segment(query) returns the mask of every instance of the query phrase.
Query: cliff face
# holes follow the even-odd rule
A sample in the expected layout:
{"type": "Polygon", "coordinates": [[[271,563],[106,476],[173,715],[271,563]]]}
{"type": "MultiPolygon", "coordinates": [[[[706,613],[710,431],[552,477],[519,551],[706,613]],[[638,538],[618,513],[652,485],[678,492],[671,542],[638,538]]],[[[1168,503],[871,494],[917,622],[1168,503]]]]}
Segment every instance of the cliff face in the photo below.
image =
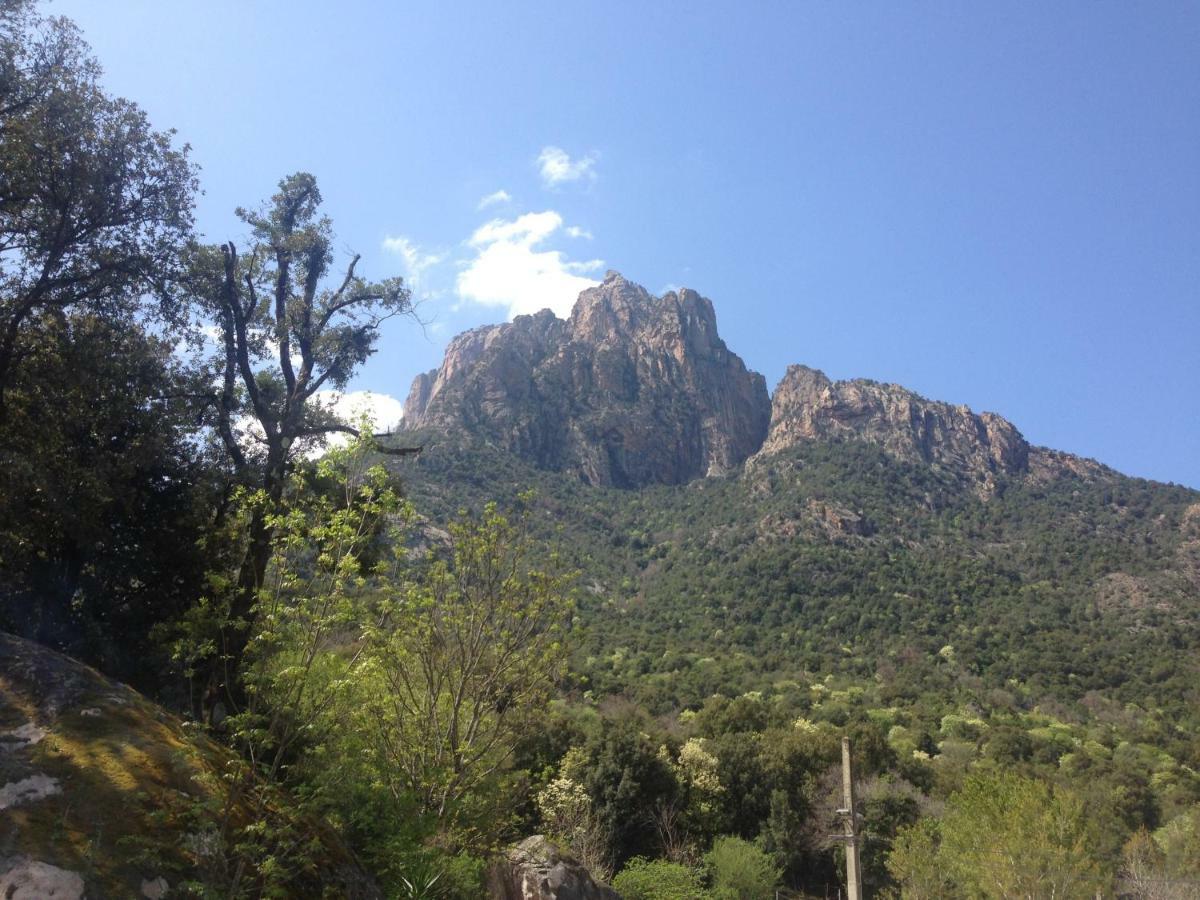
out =
{"type": "Polygon", "coordinates": [[[901,459],[940,464],[988,483],[996,474],[1014,475],[1027,471],[1031,447],[1009,421],[991,413],[975,414],[966,407],[927,400],[900,386],[863,380],[834,382],[822,373],[804,366],[791,366],[775,391],[770,429],[761,453],[772,454],[802,441],[854,438],[876,444],[901,459]]]}
{"type": "Polygon", "coordinates": [[[574,473],[590,484],[634,488],[650,484],[675,484],[735,469],[753,455],[758,461],[806,441],[857,440],[875,444],[899,459],[942,467],[963,478],[981,497],[992,494],[1002,476],[1047,481],[1061,476],[1094,477],[1107,470],[1092,461],[1030,445],[1013,424],[998,415],[926,399],[898,385],[862,380],[832,381],[821,372],[801,365],[791,366],[769,400],[762,376],[750,371],[719,337],[711,301],[687,289],[657,298],[612,271],[601,285],[581,293],[570,318],[564,322],[546,310],[505,324],[485,326],[459,335],[448,346],[442,366],[414,379],[405,408],[406,427],[466,432],[550,470],[574,473]]]}
{"type": "Polygon", "coordinates": [[[1097,463],[1030,445],[1013,424],[993,412],[975,413],[965,406],[928,400],[900,386],[864,380],[832,381],[821,372],[801,365],[790,366],[773,395],[771,427],[759,455],[764,457],[805,441],[852,439],[876,444],[897,458],[945,467],[976,483],[980,492],[987,495],[995,488],[997,476],[1029,476],[1043,480],[1068,473],[1086,477],[1103,471],[1097,463]]]}
{"type": "Polygon", "coordinates": [[[688,289],[656,297],[611,271],[600,286],[582,292],[568,321],[559,320],[548,311],[468,332],[450,342],[441,368],[416,378],[405,407],[405,427],[468,431],[549,469],[576,473],[588,483],[632,488],[654,483],[675,484],[735,468],[760,447],[767,431],[771,407],[762,375],[750,372],[719,338],[711,302],[688,289]]]}

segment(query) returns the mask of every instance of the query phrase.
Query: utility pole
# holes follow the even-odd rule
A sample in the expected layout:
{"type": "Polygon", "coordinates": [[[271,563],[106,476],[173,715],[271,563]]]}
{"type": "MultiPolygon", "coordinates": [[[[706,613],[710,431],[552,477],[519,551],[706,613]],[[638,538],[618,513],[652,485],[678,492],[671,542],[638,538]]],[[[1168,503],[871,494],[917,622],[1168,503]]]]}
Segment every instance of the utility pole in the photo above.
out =
{"type": "Polygon", "coordinates": [[[844,833],[842,837],[846,848],[847,900],[862,900],[860,876],[859,843],[857,816],[855,809],[850,751],[850,741],[848,737],[842,737],[842,748],[843,807],[836,812],[843,817],[844,833]]]}

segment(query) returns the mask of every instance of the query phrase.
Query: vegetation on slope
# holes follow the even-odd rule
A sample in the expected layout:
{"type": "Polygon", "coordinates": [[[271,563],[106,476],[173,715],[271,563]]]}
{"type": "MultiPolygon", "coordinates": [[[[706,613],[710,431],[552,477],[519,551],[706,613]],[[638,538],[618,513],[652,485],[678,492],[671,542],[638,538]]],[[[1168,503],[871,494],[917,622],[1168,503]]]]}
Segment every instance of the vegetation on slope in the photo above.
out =
{"type": "Polygon", "coordinates": [[[98,68],[68,21],[41,18],[28,0],[0,4],[2,170],[21,174],[1,223],[12,256],[0,288],[0,626],[64,649],[192,714],[191,724],[49,650],[0,635],[1,893],[49,876],[77,895],[182,892],[209,896],[340,895],[478,897],[486,861],[511,840],[544,830],[636,897],[758,897],[779,885],[826,896],[840,880],[835,828],[840,737],[852,737],[864,813],[867,887],[914,897],[1061,895],[1195,893],[1200,845],[1199,673],[1200,494],[1086,466],[989,477],[985,490],[937,460],[905,462],[863,442],[823,438],[756,458],[732,475],[631,492],[587,486],[460,435],[402,436],[429,449],[408,463],[383,453],[405,492],[368,459],[369,441],[311,464],[303,453],[331,431],[360,432],[319,405],[317,388],[344,385],[371,351],[382,316],[409,308],[403,283],[332,277],[332,238],[312,175],[290,175],[260,214],[246,214],[260,248],[199,247],[189,229],[194,172],[168,133],[152,132],[138,108],[99,89],[98,68]]]}

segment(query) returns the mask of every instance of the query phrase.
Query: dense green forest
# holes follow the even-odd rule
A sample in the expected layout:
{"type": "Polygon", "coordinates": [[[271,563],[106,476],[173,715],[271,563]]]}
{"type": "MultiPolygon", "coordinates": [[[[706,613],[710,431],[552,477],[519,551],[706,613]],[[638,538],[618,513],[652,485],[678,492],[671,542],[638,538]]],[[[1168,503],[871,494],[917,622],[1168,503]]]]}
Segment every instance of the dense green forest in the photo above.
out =
{"type": "Polygon", "coordinates": [[[203,834],[169,873],[173,896],[293,896],[336,843],[388,897],[480,898],[489,861],[521,837],[544,832],[627,898],[827,897],[843,883],[839,826],[841,737],[850,736],[857,767],[868,897],[1193,897],[1200,888],[1200,493],[1118,475],[1006,480],[985,500],[948,470],[900,461],[863,442],[815,442],[682,487],[595,489],[457,434],[376,435],[370,422],[339,421],[322,392],[345,387],[371,353],[381,328],[411,325],[411,292],[400,278],[369,279],[340,254],[313,174],[288,174],[239,212],[248,240],[210,245],[194,232],[191,209],[204,179],[170,131],[157,130],[134,103],[105,93],[97,63],[71,22],[42,16],[31,2],[4,0],[0,15],[0,628],[83,660],[186,718],[193,734],[226,747],[222,802],[191,800],[158,819],[166,834],[203,834]]]}
{"type": "MultiPolygon", "coordinates": [[[[1014,479],[983,500],[952,473],[896,460],[877,448],[854,441],[809,444],[750,464],[744,474],[634,492],[590,487],[459,436],[416,434],[400,438],[427,444],[421,458],[393,465],[413,502],[434,520],[498,495],[512,502],[532,484],[538,491],[530,513],[543,547],[582,572],[566,709],[592,708],[596,717],[639,717],[650,744],[704,747],[729,797],[719,819],[735,834],[772,850],[788,884],[819,891],[837,881],[829,836],[836,830],[836,735],[849,728],[866,755],[868,802],[867,886],[877,891],[902,883],[912,896],[952,896],[963,884],[917,887],[901,853],[890,869],[885,861],[900,829],[906,841],[935,840],[936,811],[975,781],[1019,775],[1078,804],[1095,831],[1084,838],[1099,883],[1111,884],[1127,841],[1134,849],[1158,846],[1137,838],[1140,829],[1189,829],[1198,795],[1197,597],[1186,575],[1198,549],[1197,492],[1117,475],[1039,483],[1014,479]],[[1104,584],[1134,579],[1154,603],[1109,602],[1104,584]],[[775,752],[793,742],[808,746],[808,771],[776,770],[775,752]]],[[[1014,824],[1031,841],[1036,828],[1014,824]]],[[[982,896],[1006,895],[983,886],[982,896]]]]}

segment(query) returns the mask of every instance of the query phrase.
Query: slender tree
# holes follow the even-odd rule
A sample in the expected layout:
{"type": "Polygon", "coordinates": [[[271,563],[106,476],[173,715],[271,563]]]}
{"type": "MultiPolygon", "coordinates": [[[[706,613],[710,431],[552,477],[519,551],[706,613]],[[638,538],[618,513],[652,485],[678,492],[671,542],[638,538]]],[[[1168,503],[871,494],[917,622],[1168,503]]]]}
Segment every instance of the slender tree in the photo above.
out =
{"type": "Polygon", "coordinates": [[[369,628],[372,661],[386,689],[373,698],[365,712],[374,735],[382,779],[399,799],[406,794],[415,797],[422,811],[444,826],[453,826],[461,813],[460,805],[506,765],[537,711],[543,709],[566,662],[565,636],[572,607],[568,590],[572,576],[528,568],[529,540],[522,522],[512,523],[489,503],[479,520],[464,518],[450,527],[453,551],[449,560],[437,560],[420,579],[388,592],[377,623],[369,628]]]}
{"type": "MultiPolygon", "coordinates": [[[[411,294],[399,277],[372,283],[357,275],[357,254],[332,284],[333,236],[330,220],[318,213],[321,197],[314,175],[300,172],[283,179],[271,201],[260,211],[237,210],[239,217],[251,227],[254,243],[244,255],[233,243],[195,249],[190,286],[202,316],[214,322],[219,348],[215,362],[215,425],[240,482],[264,492],[267,502],[255,513],[218,665],[213,668],[210,689],[231,688],[236,696],[236,673],[245,645],[247,624],[271,556],[273,519],[280,511],[290,464],[300,449],[337,431],[357,435],[358,429],[337,419],[318,399],[318,391],[342,388],[372,352],[383,320],[412,312],[411,294]]],[[[417,453],[417,448],[381,449],[394,454],[417,453]]]]}

